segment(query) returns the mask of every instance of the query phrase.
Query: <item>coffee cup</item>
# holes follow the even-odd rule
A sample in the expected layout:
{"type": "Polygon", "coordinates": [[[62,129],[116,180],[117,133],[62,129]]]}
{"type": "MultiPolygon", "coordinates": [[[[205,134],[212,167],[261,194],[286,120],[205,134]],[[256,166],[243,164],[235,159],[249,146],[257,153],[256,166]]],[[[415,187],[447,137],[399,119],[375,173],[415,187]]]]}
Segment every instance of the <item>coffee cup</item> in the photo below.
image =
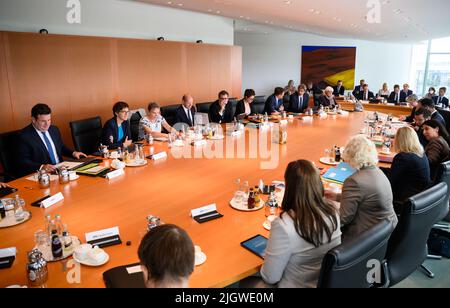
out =
{"type": "Polygon", "coordinates": [[[79,261],[84,261],[88,259],[88,252],[92,250],[92,245],[88,244],[84,244],[79,246],[74,250],[74,253],[77,259],[81,260],[79,261]]]}

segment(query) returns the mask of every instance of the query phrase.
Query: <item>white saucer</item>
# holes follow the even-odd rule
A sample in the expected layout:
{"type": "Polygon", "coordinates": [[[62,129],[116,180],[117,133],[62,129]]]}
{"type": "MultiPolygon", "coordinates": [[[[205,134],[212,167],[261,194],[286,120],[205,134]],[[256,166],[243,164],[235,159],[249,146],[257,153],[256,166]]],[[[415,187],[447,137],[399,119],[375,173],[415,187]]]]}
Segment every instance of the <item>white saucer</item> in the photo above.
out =
{"type": "Polygon", "coordinates": [[[72,179],[69,181],[75,181],[79,179],[80,177],[81,176],[77,175],[72,179]]]}
{"type": "Polygon", "coordinates": [[[321,157],[319,161],[324,164],[329,165],[331,165],[336,166],[340,164],[339,162],[334,161],[332,162],[329,157],[321,157]]]}
{"type": "Polygon", "coordinates": [[[248,206],[243,202],[242,202],[239,204],[237,204],[233,198],[230,202],[230,206],[235,209],[241,211],[249,212],[253,211],[257,211],[263,208],[264,207],[264,203],[261,199],[259,206],[254,206],[256,207],[252,209],[248,209],[248,206]]]}
{"type": "Polygon", "coordinates": [[[130,163],[129,163],[124,164],[128,167],[139,167],[144,166],[148,164],[148,161],[146,160],[144,160],[139,163],[134,162],[130,163]]]}
{"type": "Polygon", "coordinates": [[[201,253],[195,255],[195,266],[199,266],[205,263],[207,259],[206,255],[202,252],[199,252],[201,253]]]}
{"type": "Polygon", "coordinates": [[[76,255],[74,253],[73,255],[73,259],[78,263],[88,266],[94,267],[101,266],[105,264],[109,261],[109,256],[105,251],[105,255],[104,259],[99,262],[95,262],[89,259],[82,261],[77,259],[76,255]]]}

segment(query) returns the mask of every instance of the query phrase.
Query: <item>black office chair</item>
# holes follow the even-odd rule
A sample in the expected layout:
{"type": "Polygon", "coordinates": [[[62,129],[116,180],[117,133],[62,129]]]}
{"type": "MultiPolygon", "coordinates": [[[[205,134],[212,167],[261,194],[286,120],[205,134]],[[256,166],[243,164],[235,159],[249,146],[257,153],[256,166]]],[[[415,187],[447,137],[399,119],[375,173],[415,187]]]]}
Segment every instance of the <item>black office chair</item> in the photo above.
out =
{"type": "MultiPolygon", "coordinates": [[[[440,165],[438,171],[437,170],[436,180],[434,184],[435,185],[442,182],[447,184],[448,187],[450,187],[450,161],[448,161],[441,164],[440,165]]],[[[442,214],[440,220],[438,221],[444,220],[448,222],[450,222],[450,211],[449,213],[450,208],[448,207],[447,207],[442,214]]],[[[449,202],[450,194],[450,189],[448,189],[446,197],[447,202],[449,202]]]]}
{"type": "Polygon", "coordinates": [[[172,105],[166,106],[161,107],[161,114],[170,126],[173,126],[175,123],[175,113],[180,104],[176,105],[172,105]]]}
{"type": "Polygon", "coordinates": [[[130,129],[133,143],[139,141],[139,124],[142,117],[141,112],[140,114],[139,110],[134,111],[130,112],[131,114],[129,121],[130,123],[130,129]]]}
{"type": "Polygon", "coordinates": [[[373,260],[378,263],[380,269],[385,256],[390,235],[392,231],[392,224],[388,220],[384,220],[357,237],[352,239],[329,251],[323,259],[317,288],[371,288],[376,285],[376,281],[370,282],[367,278],[370,268],[376,264],[369,264],[373,260]]]}
{"type": "Polygon", "coordinates": [[[447,189],[447,183],[440,183],[423,192],[412,197],[405,203],[398,223],[390,238],[385,259],[383,263],[384,283],[384,287],[390,287],[395,285],[402,281],[419,268],[422,268],[430,278],[435,277],[433,273],[423,265],[428,253],[427,242],[432,227],[437,222],[445,207],[449,207],[446,201],[447,189]]]}
{"type": "Polygon", "coordinates": [[[4,178],[3,181],[6,182],[12,181],[18,177],[17,171],[16,160],[17,162],[16,151],[17,147],[16,144],[18,137],[20,133],[20,129],[16,131],[13,131],[0,134],[0,162],[3,168],[3,171],[1,175],[4,178]]]}
{"type": "Polygon", "coordinates": [[[71,133],[75,149],[88,155],[98,151],[99,146],[102,132],[102,123],[100,117],[91,118],[75,121],[70,122],[71,133]]]}
{"type": "Polygon", "coordinates": [[[197,110],[197,112],[202,113],[207,113],[207,114],[209,113],[209,109],[212,104],[212,102],[205,102],[207,103],[202,103],[196,104],[197,110]]]}
{"type": "Polygon", "coordinates": [[[445,109],[439,108],[437,108],[438,112],[441,114],[445,121],[446,125],[447,132],[448,131],[450,131],[450,111],[445,109]]]}
{"type": "Polygon", "coordinates": [[[237,98],[230,98],[228,103],[231,104],[232,108],[232,113],[234,117],[235,114],[238,101],[237,98]]]}

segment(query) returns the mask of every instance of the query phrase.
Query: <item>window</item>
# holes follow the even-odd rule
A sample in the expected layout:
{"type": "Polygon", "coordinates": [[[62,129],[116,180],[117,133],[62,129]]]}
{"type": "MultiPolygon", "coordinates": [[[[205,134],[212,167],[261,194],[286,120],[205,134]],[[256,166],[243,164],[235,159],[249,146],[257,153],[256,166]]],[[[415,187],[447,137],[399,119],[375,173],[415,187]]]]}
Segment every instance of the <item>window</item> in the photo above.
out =
{"type": "Polygon", "coordinates": [[[411,79],[412,86],[416,91],[418,93],[424,95],[427,93],[429,87],[435,87],[437,92],[440,87],[445,87],[450,88],[450,37],[447,38],[435,39],[415,45],[413,49],[411,79]]]}

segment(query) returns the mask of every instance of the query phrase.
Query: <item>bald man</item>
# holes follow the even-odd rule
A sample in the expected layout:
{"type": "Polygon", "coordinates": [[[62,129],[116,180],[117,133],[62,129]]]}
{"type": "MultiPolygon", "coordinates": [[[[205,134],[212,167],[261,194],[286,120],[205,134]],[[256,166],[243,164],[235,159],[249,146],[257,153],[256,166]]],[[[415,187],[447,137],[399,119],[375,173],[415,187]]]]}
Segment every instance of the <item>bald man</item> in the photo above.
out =
{"type": "Polygon", "coordinates": [[[188,125],[190,127],[194,126],[194,120],[196,109],[194,105],[194,100],[192,96],[188,94],[187,94],[183,96],[181,106],[176,110],[175,115],[175,123],[184,123],[188,125]]]}

